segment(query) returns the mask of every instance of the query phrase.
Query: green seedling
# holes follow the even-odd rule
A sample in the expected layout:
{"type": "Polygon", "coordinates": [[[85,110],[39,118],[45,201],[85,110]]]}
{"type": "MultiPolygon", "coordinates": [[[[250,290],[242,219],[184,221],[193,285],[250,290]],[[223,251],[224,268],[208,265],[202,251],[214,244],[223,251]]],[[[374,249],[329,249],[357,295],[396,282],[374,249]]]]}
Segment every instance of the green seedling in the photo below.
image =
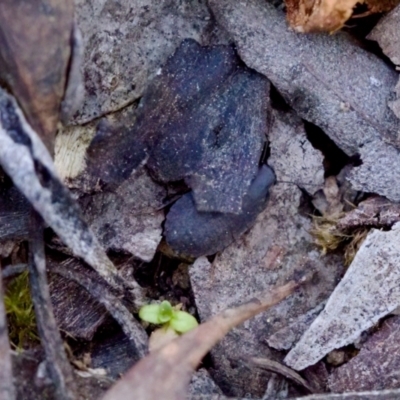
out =
{"type": "Polygon", "coordinates": [[[168,301],[164,301],[159,304],[152,304],[143,306],[139,312],[139,317],[144,321],[154,324],[163,325],[164,330],[172,329],[179,334],[184,333],[197,327],[198,323],[194,317],[188,313],[180,310],[178,307],[172,307],[168,301]]]}

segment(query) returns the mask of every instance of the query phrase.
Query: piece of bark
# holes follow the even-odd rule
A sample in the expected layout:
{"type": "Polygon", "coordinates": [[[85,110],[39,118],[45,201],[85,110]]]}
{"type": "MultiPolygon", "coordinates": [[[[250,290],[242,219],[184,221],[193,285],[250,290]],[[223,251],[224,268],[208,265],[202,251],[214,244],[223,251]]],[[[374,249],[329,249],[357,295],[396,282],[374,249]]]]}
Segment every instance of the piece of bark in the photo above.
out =
{"type": "MultiPolygon", "coordinates": [[[[76,189],[85,193],[91,193],[99,191],[99,185],[98,176],[93,178],[88,171],[87,164],[101,165],[100,171],[107,170],[106,164],[112,161],[113,157],[110,153],[110,150],[115,147],[120,140],[121,135],[125,134],[134,124],[136,120],[136,114],[137,104],[135,103],[116,112],[109,114],[100,120],[100,122],[96,120],[83,125],[74,125],[62,126],[57,133],[55,144],[55,156],[54,160],[55,166],[59,175],[68,187],[76,189]]],[[[118,153],[113,155],[118,157],[118,153]]]]}
{"type": "Polygon", "coordinates": [[[9,185],[3,185],[0,189],[0,240],[3,241],[12,239],[15,240],[27,238],[28,234],[29,221],[30,205],[21,193],[14,187],[6,187],[9,185]]]}
{"type": "Polygon", "coordinates": [[[248,193],[243,197],[242,214],[234,214],[211,212],[199,212],[196,208],[192,193],[186,194],[175,203],[171,208],[167,216],[164,233],[168,244],[175,252],[185,257],[197,257],[214,254],[222,250],[235,241],[247,230],[253,225],[258,215],[264,208],[267,202],[268,193],[269,189],[275,180],[275,175],[270,167],[263,165],[250,187],[248,193]]]}
{"type": "Polygon", "coordinates": [[[198,0],[183,4],[178,0],[163,0],[155,3],[150,0],[127,0],[123,2],[115,0],[100,3],[95,0],[76,0],[76,20],[82,33],[85,50],[84,54],[83,69],[85,80],[85,95],[83,105],[71,122],[82,124],[109,113],[120,109],[142,97],[148,83],[157,73],[168,57],[185,38],[192,38],[207,45],[213,37],[214,22],[205,3],[198,0]]]}
{"type": "Polygon", "coordinates": [[[60,1],[56,0],[35,0],[27,2],[22,0],[3,0],[0,5],[0,77],[5,81],[19,101],[30,124],[44,142],[50,152],[53,153],[54,138],[59,117],[60,107],[66,84],[67,69],[71,53],[70,42],[73,29],[73,0],[60,1]]]}
{"type": "Polygon", "coordinates": [[[384,16],[372,30],[367,37],[368,39],[372,40],[377,41],[379,45],[384,53],[395,65],[400,66],[400,41],[398,37],[398,28],[400,21],[400,5],[388,14],[389,15],[384,16]]]}
{"type": "Polygon", "coordinates": [[[379,331],[370,336],[363,345],[359,353],[347,363],[336,369],[332,373],[329,377],[329,386],[330,390],[337,393],[341,392],[392,389],[400,388],[400,379],[398,375],[399,365],[398,343],[400,338],[400,317],[394,317],[385,321],[379,331]]]}
{"type": "Polygon", "coordinates": [[[298,287],[311,277],[303,275],[297,282],[293,280],[282,286],[276,287],[266,293],[254,294],[250,300],[235,308],[226,309],[205,323],[188,332],[140,361],[123,376],[104,396],[102,400],[121,399],[132,399],[145,398],[149,400],[157,400],[161,398],[165,400],[176,400],[185,398],[191,375],[208,351],[233,328],[255,315],[272,307],[291,294],[298,287]]]}
{"type": "Polygon", "coordinates": [[[349,155],[360,154],[362,165],[354,170],[350,180],[355,188],[365,191],[378,193],[394,201],[400,201],[400,190],[397,184],[400,171],[400,158],[399,151],[390,145],[399,146],[399,127],[398,120],[386,104],[392,99],[392,91],[399,76],[385,62],[357,46],[346,34],[308,36],[296,34],[287,27],[283,14],[263,0],[249,0],[233,3],[227,0],[210,0],[210,5],[218,21],[231,35],[236,45],[240,56],[248,66],[267,76],[289,104],[302,118],[322,128],[327,135],[343,150],[349,155]]]}
{"type": "Polygon", "coordinates": [[[45,221],[73,251],[75,255],[80,256],[108,282],[115,287],[123,287],[125,284],[119,276],[116,269],[84,220],[79,208],[67,189],[62,184],[57,175],[50,155],[35,131],[28,124],[14,99],[4,91],[0,89],[0,163],[15,185],[25,196],[45,221]]]}
{"type": "Polygon", "coordinates": [[[100,368],[105,369],[108,377],[115,379],[119,378],[129,370],[143,355],[139,354],[128,337],[121,332],[115,334],[102,340],[96,338],[96,341],[91,344],[90,354],[91,362],[90,367],[95,369],[100,368]]]}
{"type": "Polygon", "coordinates": [[[363,332],[377,323],[379,319],[389,314],[399,306],[399,285],[400,277],[397,266],[399,262],[398,246],[400,231],[400,223],[396,223],[390,232],[383,232],[373,229],[362,244],[347,272],[330,297],[325,308],[314,321],[296,345],[285,358],[285,363],[298,371],[314,364],[332,350],[354,343],[363,332]]]}
{"type": "Polygon", "coordinates": [[[99,303],[80,285],[59,275],[51,274],[49,278],[49,284],[51,299],[53,305],[55,318],[60,329],[73,337],[90,341],[100,325],[104,322],[107,316],[107,312],[104,307],[99,303]]]}
{"type": "Polygon", "coordinates": [[[312,322],[324,308],[326,302],[323,302],[314,308],[306,313],[295,318],[289,324],[273,334],[267,340],[268,345],[273,348],[279,350],[290,350],[295,343],[299,340],[302,335],[308,328],[312,322]]]}
{"type": "Polygon", "coordinates": [[[210,47],[202,47],[193,41],[185,41],[163,68],[160,78],[149,89],[155,97],[144,98],[143,112],[145,119],[143,125],[138,117],[138,130],[159,132],[159,137],[150,148],[150,155],[147,165],[155,178],[164,182],[184,180],[192,190],[197,210],[203,212],[209,211],[239,214],[242,210],[243,198],[256,174],[264,143],[267,130],[267,121],[269,82],[259,74],[241,66],[233,48],[220,46],[210,47]],[[154,122],[156,113],[168,115],[167,120],[154,122]],[[169,87],[169,93],[165,93],[164,87],[169,87]],[[153,106],[156,99],[158,107],[153,106]]]}
{"type": "Polygon", "coordinates": [[[270,165],[277,171],[277,181],[297,185],[312,195],[324,186],[324,171],[323,164],[324,156],[320,151],[313,148],[306,136],[303,121],[292,113],[288,113],[273,111],[271,119],[271,128],[268,135],[270,142],[270,153],[274,163],[270,165]]]}
{"type": "Polygon", "coordinates": [[[134,169],[146,161],[153,178],[164,183],[184,180],[193,191],[193,195],[198,211],[222,212],[240,214],[243,198],[256,174],[265,141],[268,101],[269,83],[263,76],[242,66],[232,47],[228,46],[203,47],[193,40],[186,40],[168,60],[146,91],[139,105],[136,122],[132,129],[124,129],[118,133],[118,140],[109,141],[108,150],[98,148],[100,143],[104,146],[104,138],[110,136],[107,126],[102,126],[88,149],[88,172],[108,186],[115,186],[129,177],[134,169]],[[100,155],[91,160],[96,148],[100,155]]]}
{"type": "MultiPolygon", "coordinates": [[[[79,260],[71,258],[60,264],[53,262],[50,265],[50,271],[66,278],[80,285],[100,304],[104,307],[120,326],[124,333],[134,346],[139,357],[143,357],[147,353],[148,339],[146,332],[120,298],[119,293],[114,291],[103,282],[94,276],[94,272],[83,268],[79,260]]],[[[128,302],[133,300],[132,308],[137,312],[139,307],[143,305],[143,300],[140,286],[132,293],[126,293],[128,302]]]]}
{"type": "Polygon", "coordinates": [[[347,229],[353,229],[361,227],[389,228],[397,222],[400,221],[400,204],[398,204],[391,202],[385,198],[376,196],[367,199],[359,203],[357,207],[340,218],[337,223],[337,227],[342,230],[347,229]]]}
{"type": "Polygon", "coordinates": [[[152,261],[162,237],[162,224],[164,220],[164,211],[161,210],[166,193],[164,188],[151,180],[146,170],[142,168],[133,174],[114,191],[106,191],[93,194],[87,197],[83,197],[80,202],[84,214],[89,225],[100,242],[106,249],[127,252],[147,262],[152,261]]]}
{"type": "MultiPolygon", "coordinates": [[[[382,50],[396,66],[400,66],[400,40],[398,37],[398,27],[400,23],[400,6],[399,6],[393,10],[393,11],[383,18],[378,23],[367,37],[369,39],[377,41],[382,50]]],[[[400,80],[396,86],[395,90],[397,99],[389,103],[389,105],[398,118],[400,118],[400,80]]]]}
{"type": "MultiPolygon", "coordinates": [[[[102,172],[107,171],[106,164],[121,156],[111,151],[118,143],[121,132],[126,132],[134,123],[136,118],[134,106],[125,109],[108,116],[100,125],[109,127],[113,126],[112,130],[107,130],[107,134],[102,135],[103,130],[100,126],[94,139],[96,128],[94,122],[83,126],[72,126],[65,128],[57,135],[55,163],[57,169],[62,175],[64,181],[74,192],[78,198],[87,222],[103,246],[108,250],[128,252],[145,261],[151,261],[161,240],[162,230],[161,225],[164,219],[163,201],[166,196],[166,190],[151,179],[144,168],[140,168],[119,184],[113,184],[105,188],[99,181],[98,177],[86,163],[96,165],[96,169],[102,172]]],[[[122,170],[117,170],[116,175],[120,177],[122,170]]],[[[109,176],[108,183],[116,182],[109,176]]]]}
{"type": "Polygon", "coordinates": [[[221,390],[214,382],[209,374],[206,369],[200,368],[199,370],[195,371],[192,377],[189,387],[189,392],[188,399],[190,399],[194,396],[199,396],[206,397],[216,394],[222,394],[221,390]]]}
{"type": "MultiPolygon", "coordinates": [[[[284,282],[293,275],[302,271],[315,270],[319,272],[314,282],[294,294],[291,299],[282,303],[262,316],[256,318],[230,333],[211,353],[214,365],[211,372],[218,385],[228,394],[239,396],[249,393],[256,397],[263,395],[269,377],[253,373],[236,361],[242,357],[257,356],[262,352],[265,357],[274,357],[266,342],[267,338],[290,324],[291,318],[296,318],[314,308],[330,295],[343,271],[342,263],[338,256],[332,255],[322,257],[309,233],[312,225],[310,217],[301,213],[302,192],[295,184],[277,182],[270,190],[270,197],[266,209],[259,215],[253,228],[245,235],[216,256],[212,264],[206,258],[199,258],[189,270],[190,277],[198,311],[202,320],[210,317],[229,304],[241,301],[254,291],[267,290],[279,282],[284,282]]],[[[277,176],[290,175],[293,181],[299,181],[310,160],[304,157],[298,157],[297,170],[291,164],[279,162],[283,156],[277,150],[285,151],[286,147],[275,146],[275,141],[280,142],[279,133],[287,123],[287,114],[277,112],[275,118],[282,118],[282,122],[270,125],[272,130],[278,129],[277,133],[270,133],[271,149],[275,148],[268,161],[275,169],[277,176]]],[[[305,150],[309,144],[301,146],[300,141],[294,141],[299,148],[295,151],[299,154],[301,149],[305,150]]],[[[292,126],[289,135],[297,136],[296,127],[292,126]]],[[[317,171],[322,167],[312,163],[317,171]]]]}

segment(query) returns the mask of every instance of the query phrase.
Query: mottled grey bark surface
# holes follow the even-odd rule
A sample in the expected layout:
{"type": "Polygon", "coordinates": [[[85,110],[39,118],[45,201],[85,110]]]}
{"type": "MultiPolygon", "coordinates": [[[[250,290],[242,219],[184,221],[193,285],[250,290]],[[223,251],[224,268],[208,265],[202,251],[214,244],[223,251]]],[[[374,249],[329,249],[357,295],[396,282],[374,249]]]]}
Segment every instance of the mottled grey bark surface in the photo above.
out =
{"type": "Polygon", "coordinates": [[[388,101],[393,100],[393,90],[398,78],[397,73],[380,59],[357,46],[346,34],[342,33],[331,36],[323,34],[317,35],[303,35],[295,33],[288,28],[283,13],[275,9],[273,5],[261,0],[250,0],[234,3],[227,1],[211,0],[210,5],[219,23],[229,32],[237,46],[239,55],[248,66],[267,76],[299,116],[319,126],[349,155],[360,154],[363,162],[361,167],[355,168],[350,179],[354,187],[360,190],[378,193],[396,201],[400,201],[400,191],[397,184],[400,175],[399,132],[400,123],[388,105],[388,101]]]}

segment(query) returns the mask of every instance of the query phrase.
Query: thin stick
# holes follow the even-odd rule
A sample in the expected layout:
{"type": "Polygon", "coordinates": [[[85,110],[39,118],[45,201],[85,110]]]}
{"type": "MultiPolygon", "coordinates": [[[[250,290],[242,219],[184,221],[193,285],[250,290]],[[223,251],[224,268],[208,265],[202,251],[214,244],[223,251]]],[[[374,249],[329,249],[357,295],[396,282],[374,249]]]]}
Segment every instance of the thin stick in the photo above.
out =
{"type": "Polygon", "coordinates": [[[16,396],[15,389],[13,381],[12,366],[10,346],[8,337],[8,333],[6,317],[6,312],[4,302],[4,295],[2,279],[0,276],[0,400],[15,400],[16,396]]]}
{"type": "Polygon", "coordinates": [[[43,222],[40,216],[32,209],[30,225],[29,258],[29,266],[31,293],[36,315],[38,330],[45,353],[49,372],[55,388],[57,400],[71,400],[75,398],[75,384],[73,377],[72,369],[67,359],[60,334],[55,319],[50,298],[50,294],[47,280],[45,258],[43,235],[43,222]]]}

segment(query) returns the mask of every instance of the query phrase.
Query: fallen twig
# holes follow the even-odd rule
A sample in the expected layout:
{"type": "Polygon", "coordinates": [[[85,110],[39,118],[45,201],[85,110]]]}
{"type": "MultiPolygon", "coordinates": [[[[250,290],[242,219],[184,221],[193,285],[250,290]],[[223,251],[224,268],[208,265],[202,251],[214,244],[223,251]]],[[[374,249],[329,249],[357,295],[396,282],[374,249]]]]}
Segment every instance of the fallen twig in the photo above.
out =
{"type": "Polygon", "coordinates": [[[102,247],[84,220],[78,206],[66,188],[58,178],[50,155],[35,131],[30,127],[18,106],[13,98],[0,89],[0,163],[17,187],[26,197],[35,209],[47,223],[73,251],[75,255],[81,257],[93,268],[111,285],[115,287],[123,288],[126,284],[119,275],[115,267],[109,259],[102,247]]]}
{"type": "Polygon", "coordinates": [[[299,385],[307,389],[309,392],[314,393],[314,390],[306,380],[300,376],[297,372],[286,366],[285,366],[278,362],[265,358],[254,358],[256,357],[250,359],[250,362],[257,367],[261,369],[281,375],[299,385]]]}
{"type": "Polygon", "coordinates": [[[62,400],[70,400],[74,399],[75,385],[71,367],[67,359],[60,334],[53,313],[46,273],[43,234],[43,221],[36,212],[32,210],[30,231],[29,252],[29,266],[31,293],[35,309],[38,330],[45,353],[49,373],[55,387],[57,399],[62,400]]]}

